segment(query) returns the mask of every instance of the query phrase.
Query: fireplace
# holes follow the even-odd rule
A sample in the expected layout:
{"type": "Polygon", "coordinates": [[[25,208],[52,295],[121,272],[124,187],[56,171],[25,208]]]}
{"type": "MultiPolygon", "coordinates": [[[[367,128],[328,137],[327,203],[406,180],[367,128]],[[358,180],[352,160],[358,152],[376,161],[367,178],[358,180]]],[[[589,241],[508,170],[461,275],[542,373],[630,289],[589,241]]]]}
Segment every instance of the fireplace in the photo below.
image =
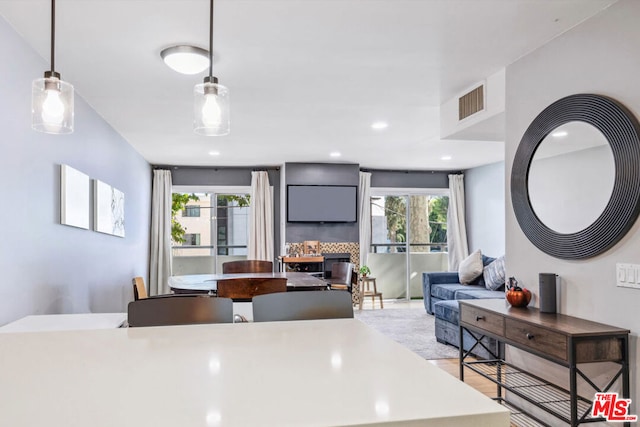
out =
{"type": "Polygon", "coordinates": [[[324,257],[324,278],[331,278],[331,272],[333,263],[338,262],[350,262],[350,253],[321,253],[324,257]]]}

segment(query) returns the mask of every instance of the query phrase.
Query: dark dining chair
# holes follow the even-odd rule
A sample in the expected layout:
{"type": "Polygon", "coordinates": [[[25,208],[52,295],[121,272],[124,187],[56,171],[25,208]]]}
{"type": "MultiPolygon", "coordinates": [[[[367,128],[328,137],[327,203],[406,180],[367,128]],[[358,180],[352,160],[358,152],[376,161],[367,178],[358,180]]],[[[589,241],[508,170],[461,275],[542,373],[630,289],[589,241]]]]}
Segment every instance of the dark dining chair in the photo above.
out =
{"type": "Polygon", "coordinates": [[[253,316],[254,322],[325,319],[340,318],[354,318],[351,293],[343,291],[308,291],[306,292],[292,292],[261,295],[253,298],[253,316]]]}
{"type": "Polygon", "coordinates": [[[223,263],[222,266],[223,274],[242,273],[269,273],[273,272],[273,264],[271,261],[255,260],[239,260],[237,261],[231,261],[223,263]]]}
{"type": "Polygon", "coordinates": [[[287,279],[278,277],[274,278],[269,277],[265,278],[257,278],[248,277],[244,278],[223,279],[217,281],[217,296],[225,298],[230,298],[237,302],[246,301],[251,301],[254,296],[266,294],[282,292],[283,293],[287,291],[287,279]]]}
{"type": "Polygon", "coordinates": [[[231,299],[205,295],[167,295],[163,297],[142,299],[130,302],[128,306],[128,323],[130,327],[163,326],[174,325],[218,323],[233,323],[233,303],[231,299]]]}
{"type": "Polygon", "coordinates": [[[142,277],[137,276],[132,279],[133,291],[134,296],[134,300],[136,300],[148,298],[148,295],[144,280],[142,277]]]}
{"type": "Polygon", "coordinates": [[[346,290],[351,292],[353,286],[354,278],[357,280],[357,275],[354,274],[354,265],[349,262],[336,262],[332,264],[331,276],[329,280],[330,288],[334,290],[346,290]]]}

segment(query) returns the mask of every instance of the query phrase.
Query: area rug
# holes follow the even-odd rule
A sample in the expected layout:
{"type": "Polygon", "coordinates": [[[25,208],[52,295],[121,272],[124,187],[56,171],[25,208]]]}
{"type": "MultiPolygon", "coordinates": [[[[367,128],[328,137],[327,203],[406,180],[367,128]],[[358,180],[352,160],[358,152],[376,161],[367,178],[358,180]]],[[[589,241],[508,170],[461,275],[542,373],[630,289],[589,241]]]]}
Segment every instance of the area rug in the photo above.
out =
{"type": "Polygon", "coordinates": [[[423,308],[392,309],[354,310],[355,318],[373,328],[426,359],[458,358],[458,352],[457,348],[436,342],[434,327],[434,317],[427,314],[423,308]]]}

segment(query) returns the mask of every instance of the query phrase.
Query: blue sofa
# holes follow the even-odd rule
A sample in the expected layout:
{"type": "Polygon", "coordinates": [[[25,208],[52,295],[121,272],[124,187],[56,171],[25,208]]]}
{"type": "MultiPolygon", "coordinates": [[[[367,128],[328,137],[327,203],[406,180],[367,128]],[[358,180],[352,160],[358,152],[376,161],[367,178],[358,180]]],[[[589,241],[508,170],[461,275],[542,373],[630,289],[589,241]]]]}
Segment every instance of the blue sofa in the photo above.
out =
{"type": "MultiPolygon", "coordinates": [[[[435,272],[431,273],[423,273],[423,285],[424,305],[427,313],[435,316],[435,333],[438,342],[452,345],[458,348],[459,342],[459,300],[470,299],[505,299],[504,288],[494,291],[486,288],[484,280],[481,276],[470,284],[466,285],[459,284],[459,277],[457,272],[435,272]]],[[[465,331],[464,335],[463,348],[468,351],[476,341],[465,331]]],[[[479,358],[489,358],[490,354],[480,347],[476,347],[473,353],[479,358]]],[[[494,340],[485,338],[484,344],[490,348],[495,348],[496,344],[494,340]]],[[[485,266],[491,263],[494,258],[483,256],[483,265],[485,266]]]]}

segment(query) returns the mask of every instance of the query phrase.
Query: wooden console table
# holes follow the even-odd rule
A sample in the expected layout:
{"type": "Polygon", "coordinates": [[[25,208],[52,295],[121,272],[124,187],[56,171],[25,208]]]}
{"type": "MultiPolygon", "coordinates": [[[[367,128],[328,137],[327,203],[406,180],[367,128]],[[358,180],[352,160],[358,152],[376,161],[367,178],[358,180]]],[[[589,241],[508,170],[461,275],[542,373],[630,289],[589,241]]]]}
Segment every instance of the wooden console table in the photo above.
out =
{"type": "Polygon", "coordinates": [[[532,419],[544,425],[548,425],[531,413],[526,413],[501,395],[503,389],[573,426],[605,420],[591,416],[592,400],[579,395],[577,389],[578,376],[596,392],[607,392],[620,377],[622,384],[621,396],[629,399],[629,361],[628,348],[629,330],[619,328],[561,314],[540,313],[537,308],[512,308],[503,300],[460,300],[460,379],[464,382],[464,368],[470,369],[497,384],[497,400],[514,411],[517,423],[517,417],[528,421],[532,419]],[[569,380],[569,390],[564,389],[509,363],[504,360],[504,343],[513,346],[568,368],[569,380]],[[485,336],[493,337],[501,343],[498,349],[485,348],[496,357],[490,360],[466,361],[468,353],[463,350],[462,339],[464,330],[468,331],[476,341],[475,346],[481,345],[480,340],[485,336]],[[608,384],[600,389],[578,365],[598,362],[615,362],[619,367],[608,384]]]}

